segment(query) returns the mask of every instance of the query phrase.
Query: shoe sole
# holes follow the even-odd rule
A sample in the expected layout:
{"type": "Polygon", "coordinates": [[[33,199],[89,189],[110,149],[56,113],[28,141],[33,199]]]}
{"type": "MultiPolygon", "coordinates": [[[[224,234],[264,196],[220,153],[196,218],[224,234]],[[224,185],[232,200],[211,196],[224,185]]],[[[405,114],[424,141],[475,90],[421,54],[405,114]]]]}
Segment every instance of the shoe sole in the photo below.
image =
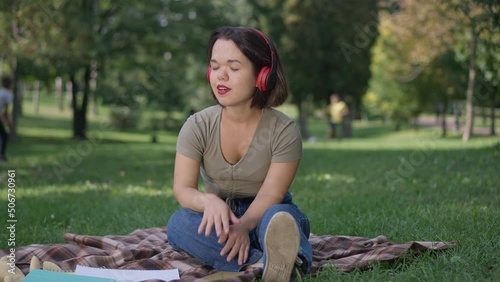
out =
{"type": "Polygon", "coordinates": [[[266,232],[265,237],[266,255],[262,281],[269,282],[289,282],[290,280],[296,258],[299,250],[300,240],[299,230],[294,218],[289,213],[283,212],[277,212],[271,219],[266,232]]]}

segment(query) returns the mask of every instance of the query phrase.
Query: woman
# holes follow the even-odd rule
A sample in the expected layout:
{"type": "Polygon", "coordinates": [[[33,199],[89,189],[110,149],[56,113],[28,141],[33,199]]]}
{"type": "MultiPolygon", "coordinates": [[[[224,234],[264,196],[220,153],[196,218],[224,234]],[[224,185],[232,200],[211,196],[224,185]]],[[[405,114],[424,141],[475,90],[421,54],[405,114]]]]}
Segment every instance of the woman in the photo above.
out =
{"type": "Polygon", "coordinates": [[[183,208],[172,215],[167,226],[168,238],[171,245],[184,251],[216,269],[224,271],[238,271],[252,267],[264,266],[263,281],[289,281],[295,266],[299,266],[300,272],[309,273],[312,260],[312,248],[308,241],[310,229],[308,219],[293,202],[288,190],[296,173],[302,153],[302,143],[300,134],[293,120],[273,108],[285,102],[288,92],[287,85],[277,52],[271,41],[262,33],[256,29],[244,27],[222,27],[215,30],[210,37],[207,55],[209,62],[207,75],[214,97],[218,104],[192,115],[183,126],[178,136],[174,176],[174,195],[183,208]],[[204,181],[206,193],[198,190],[198,180],[200,172],[204,181]]]}

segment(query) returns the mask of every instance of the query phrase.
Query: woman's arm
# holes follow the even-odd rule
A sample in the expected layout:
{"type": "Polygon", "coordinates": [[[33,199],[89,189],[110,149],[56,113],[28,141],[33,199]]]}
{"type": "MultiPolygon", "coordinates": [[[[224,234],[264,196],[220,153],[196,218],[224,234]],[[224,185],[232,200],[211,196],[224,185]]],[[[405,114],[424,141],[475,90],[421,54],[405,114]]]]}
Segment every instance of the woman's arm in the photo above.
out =
{"type": "Polygon", "coordinates": [[[176,199],[182,207],[191,209],[199,212],[203,212],[206,199],[204,193],[198,191],[198,185],[200,162],[187,157],[179,153],[176,153],[174,172],[174,181],[173,192],[176,199]]]}
{"type": "Polygon", "coordinates": [[[199,176],[200,162],[189,158],[177,152],[176,156],[174,172],[174,184],[173,191],[175,197],[182,207],[191,209],[203,213],[203,218],[198,230],[200,234],[204,232],[206,236],[209,236],[214,226],[218,237],[224,232],[225,234],[229,233],[230,227],[230,221],[234,223],[239,221],[238,219],[223,200],[214,194],[201,192],[198,189],[198,180],[199,176]]]}
{"type": "Polygon", "coordinates": [[[225,235],[219,237],[219,243],[227,242],[221,252],[221,256],[227,255],[227,262],[238,256],[238,262],[240,266],[247,261],[250,243],[248,233],[257,226],[266,210],[275,204],[281,203],[293,180],[299,164],[299,160],[296,161],[281,163],[271,163],[266,177],[255,199],[242,217],[235,223],[231,227],[232,233],[225,235]]]}
{"type": "Polygon", "coordinates": [[[256,197],[244,215],[240,218],[240,222],[247,227],[249,231],[254,229],[257,226],[265,211],[273,205],[278,204],[282,202],[292,183],[299,165],[300,160],[282,163],[271,163],[269,170],[261,188],[256,197]]]}

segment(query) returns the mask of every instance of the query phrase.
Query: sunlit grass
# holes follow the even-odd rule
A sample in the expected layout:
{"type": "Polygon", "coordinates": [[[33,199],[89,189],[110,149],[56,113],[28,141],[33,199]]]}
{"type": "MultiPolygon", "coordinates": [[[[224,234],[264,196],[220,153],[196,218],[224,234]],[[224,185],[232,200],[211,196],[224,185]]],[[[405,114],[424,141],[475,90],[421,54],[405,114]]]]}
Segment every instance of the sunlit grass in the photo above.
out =
{"type": "MultiPolygon", "coordinates": [[[[441,139],[439,130],[406,128],[398,133],[381,123],[355,122],[354,127],[354,138],[340,141],[326,139],[327,122],[322,120],[310,120],[310,134],[317,137],[315,142],[304,141],[304,156],[295,180],[290,190],[296,203],[310,216],[313,233],[372,237],[383,235],[396,242],[417,240],[430,241],[457,241],[460,245],[446,252],[426,254],[376,266],[368,271],[342,274],[330,269],[306,281],[495,281],[500,279],[498,249],[500,242],[498,238],[500,214],[500,176],[497,171],[500,164],[500,145],[498,137],[475,137],[465,145],[457,135],[441,139]]],[[[71,140],[71,114],[55,114],[54,102],[43,102],[40,114],[36,114],[27,109],[19,124],[19,142],[9,146],[10,162],[0,166],[0,183],[5,183],[7,169],[16,169],[17,242],[19,246],[37,243],[61,243],[65,232],[95,235],[126,234],[137,228],[164,226],[172,213],[179,207],[172,194],[172,188],[176,133],[165,131],[158,131],[158,143],[151,143],[151,132],[144,130],[129,132],[116,131],[108,126],[99,127],[107,122],[105,117],[90,118],[88,141],[71,140]]],[[[6,189],[0,189],[0,206],[6,206],[6,189]]],[[[6,248],[5,234],[1,232],[0,247],[6,248]]],[[[289,106],[287,110],[293,114],[293,108],[289,106]]],[[[6,212],[0,218],[5,222],[6,212]]]]}

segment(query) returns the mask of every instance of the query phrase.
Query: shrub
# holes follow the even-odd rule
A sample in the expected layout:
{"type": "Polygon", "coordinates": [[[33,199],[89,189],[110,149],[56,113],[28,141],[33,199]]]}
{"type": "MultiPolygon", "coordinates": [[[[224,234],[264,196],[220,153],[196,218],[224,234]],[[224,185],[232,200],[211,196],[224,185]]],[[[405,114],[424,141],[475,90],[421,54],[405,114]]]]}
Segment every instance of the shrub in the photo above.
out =
{"type": "Polygon", "coordinates": [[[112,125],[115,129],[122,130],[127,130],[136,129],[139,123],[141,116],[140,110],[136,108],[132,108],[125,106],[117,106],[110,109],[110,120],[112,125]]]}

